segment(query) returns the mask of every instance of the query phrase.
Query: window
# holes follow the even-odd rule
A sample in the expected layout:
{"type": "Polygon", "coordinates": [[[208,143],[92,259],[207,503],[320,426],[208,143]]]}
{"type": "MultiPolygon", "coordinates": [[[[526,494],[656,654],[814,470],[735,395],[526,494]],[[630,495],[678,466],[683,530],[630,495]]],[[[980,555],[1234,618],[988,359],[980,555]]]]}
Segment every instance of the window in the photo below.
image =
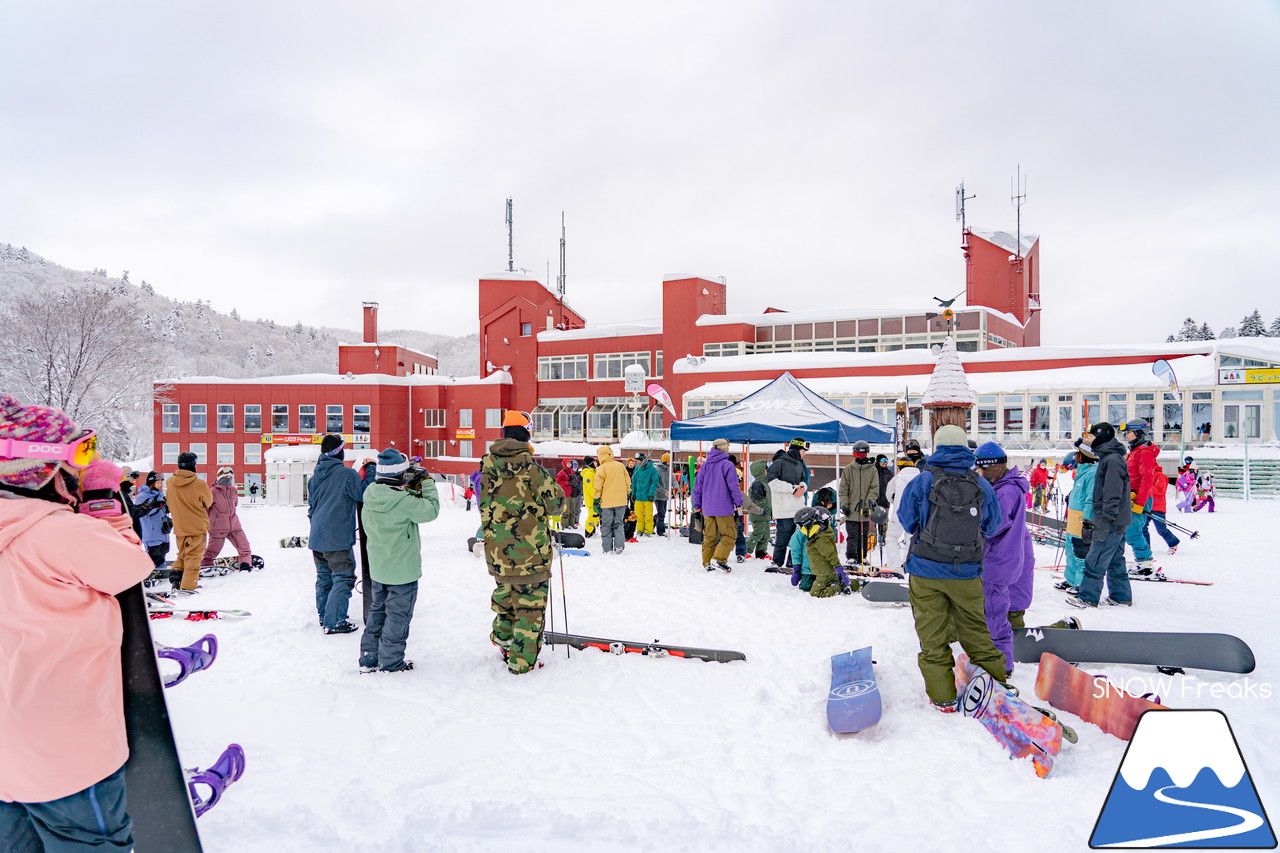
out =
{"type": "Polygon", "coordinates": [[[262,446],[258,443],[244,443],[243,450],[242,461],[244,465],[260,465],[262,462],[262,446]]]}
{"type": "Polygon", "coordinates": [[[503,410],[490,408],[485,410],[485,428],[501,428],[503,417],[503,410]]]}
{"type": "Polygon", "coordinates": [[[520,336],[530,336],[532,333],[532,324],[527,322],[520,323],[520,336]]]}
{"type": "Polygon", "coordinates": [[[706,414],[706,406],[705,401],[689,401],[685,403],[685,418],[688,419],[699,417],[706,414]]]}
{"type": "Polygon", "coordinates": [[[538,380],[547,381],[571,379],[588,379],[588,355],[579,355],[538,357],[538,380]]]}
{"type": "Polygon", "coordinates": [[[582,404],[562,406],[559,413],[559,432],[562,439],[582,440],[584,436],[584,430],[586,405],[582,404]]]}
{"type": "Polygon", "coordinates": [[[1049,395],[1031,395],[1029,399],[1031,404],[1029,409],[1031,438],[1049,439],[1051,432],[1049,421],[1049,395]]]}
{"type": "Polygon", "coordinates": [[[1247,438],[1260,438],[1261,434],[1261,404],[1248,404],[1244,406],[1245,413],[1244,424],[1244,436],[1247,438]]]}
{"type": "Polygon", "coordinates": [[[1083,430],[1089,427],[1101,421],[1101,417],[1100,394],[1081,394],[1082,408],[1084,416],[1082,426],[1083,430]]]}
{"type": "Polygon", "coordinates": [[[353,433],[357,435],[370,435],[371,429],[371,407],[368,405],[353,405],[353,433]]]}
{"type": "Polygon", "coordinates": [[[472,428],[472,409],[458,409],[458,428],[472,428]]]}
{"type": "Polygon", "coordinates": [[[1182,430],[1182,406],[1180,398],[1172,393],[1167,392],[1163,394],[1162,413],[1162,426],[1166,440],[1172,440],[1181,436],[1182,430]]]}
{"type": "Polygon", "coordinates": [[[977,429],[978,434],[994,435],[997,427],[997,410],[996,405],[997,397],[993,395],[979,398],[977,429]]]}
{"type": "Polygon", "coordinates": [[[977,352],[978,350],[979,342],[975,340],[961,340],[956,343],[956,350],[959,352],[977,352]]]}
{"type": "Polygon", "coordinates": [[[1021,438],[1025,426],[1024,413],[1021,395],[1006,395],[1004,399],[1003,418],[1003,425],[1002,430],[1005,437],[1021,438]]]}
{"type": "Polygon", "coordinates": [[[1111,393],[1107,395],[1108,404],[1107,409],[1107,419],[1111,424],[1116,425],[1124,423],[1128,420],[1128,407],[1127,403],[1128,395],[1124,393],[1111,393]]]}
{"type": "Polygon", "coordinates": [[[1072,422],[1072,416],[1073,408],[1069,405],[1064,406],[1060,405],[1058,408],[1058,434],[1059,438],[1068,439],[1072,438],[1074,434],[1072,422]]]}
{"type": "MultiPolygon", "coordinates": [[[[615,414],[620,407],[620,403],[614,398],[597,398],[595,405],[588,410],[586,417],[587,439],[612,439],[615,435],[615,414]]],[[[700,410],[699,414],[705,413],[700,410]]],[[[692,414],[688,417],[696,416],[692,414]]]]}
{"type": "Polygon", "coordinates": [[[298,408],[299,412],[299,433],[316,433],[317,408],[316,405],[312,404],[300,404],[298,408]]]}
{"type": "Polygon", "coordinates": [[[161,461],[162,465],[176,465],[180,446],[178,443],[162,443],[162,457],[161,461]]]}
{"type": "Polygon", "coordinates": [[[189,409],[189,427],[191,432],[207,432],[207,406],[204,404],[190,404],[189,409]]]}
{"type": "Polygon", "coordinates": [[[217,450],[217,460],[216,464],[220,466],[225,465],[235,465],[235,443],[220,443],[216,444],[217,450]]]}
{"type": "Polygon", "coordinates": [[[426,428],[439,428],[445,426],[445,410],[441,409],[425,409],[423,412],[424,417],[423,426],[426,428]]]}
{"type": "Polygon", "coordinates": [[[445,455],[445,451],[446,443],[442,440],[428,440],[423,442],[422,447],[422,455],[426,458],[435,458],[445,455]]]}
{"type": "Polygon", "coordinates": [[[234,405],[228,404],[218,404],[216,410],[216,427],[218,432],[222,433],[235,432],[234,405]]]}
{"type": "Polygon", "coordinates": [[[1198,440],[1206,441],[1210,440],[1212,433],[1213,405],[1213,392],[1192,392],[1192,400],[1190,422],[1190,427],[1198,440]]]}
{"type": "Polygon", "coordinates": [[[1223,412],[1223,417],[1224,437],[1229,438],[1236,438],[1239,431],[1240,404],[1224,404],[1222,408],[1223,412]]]}
{"type": "Polygon", "coordinates": [[[644,368],[646,376],[650,376],[650,352],[630,352],[628,353],[619,353],[599,354],[595,356],[595,379],[623,379],[625,367],[633,364],[638,364],[644,368]]]}
{"type": "Polygon", "coordinates": [[[340,434],[344,432],[344,407],[341,405],[326,405],[326,418],[325,433],[331,433],[340,434]]]}
{"type": "Polygon", "coordinates": [[[180,432],[180,408],[178,404],[162,404],[162,432],[180,432]]]}
{"type": "Polygon", "coordinates": [[[460,440],[458,446],[458,454],[460,457],[469,458],[473,456],[473,442],[470,440],[460,440]]]}
{"type": "Polygon", "coordinates": [[[271,408],[272,412],[272,433],[289,433],[289,407],[285,405],[272,404],[271,408]]]}
{"type": "Polygon", "coordinates": [[[262,429],[262,408],[260,404],[246,404],[244,407],[244,431],[247,433],[260,433],[262,429]]]}
{"type": "Polygon", "coordinates": [[[207,443],[193,443],[188,448],[190,452],[195,454],[197,458],[197,465],[201,465],[206,464],[208,460],[207,455],[207,443]]]}
{"type": "Polygon", "coordinates": [[[660,378],[663,374],[663,351],[657,350],[655,358],[655,368],[653,376],[660,378]]]}

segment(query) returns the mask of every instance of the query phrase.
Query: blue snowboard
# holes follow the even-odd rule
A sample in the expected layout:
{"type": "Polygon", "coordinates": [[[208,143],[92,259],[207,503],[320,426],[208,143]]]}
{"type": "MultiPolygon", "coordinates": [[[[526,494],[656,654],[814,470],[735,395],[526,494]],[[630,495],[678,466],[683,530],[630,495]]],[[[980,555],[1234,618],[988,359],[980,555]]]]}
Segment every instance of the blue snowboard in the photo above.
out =
{"type": "Polygon", "coordinates": [[[873,673],[871,647],[831,656],[832,674],[831,687],[827,704],[827,715],[829,726],[834,732],[843,733],[858,732],[879,722],[882,710],[880,692],[873,673]]]}

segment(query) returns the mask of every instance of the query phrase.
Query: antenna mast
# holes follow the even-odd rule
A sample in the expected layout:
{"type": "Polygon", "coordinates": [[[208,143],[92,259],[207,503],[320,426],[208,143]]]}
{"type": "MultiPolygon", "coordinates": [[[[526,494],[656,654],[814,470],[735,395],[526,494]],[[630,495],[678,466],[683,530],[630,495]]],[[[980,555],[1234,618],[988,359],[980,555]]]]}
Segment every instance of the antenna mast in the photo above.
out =
{"type": "Polygon", "coordinates": [[[506,212],[505,221],[508,232],[508,272],[514,272],[513,239],[513,199],[509,197],[506,200],[506,212]]]}
{"type": "Polygon", "coordinates": [[[962,223],[962,232],[966,231],[965,201],[976,198],[976,195],[966,195],[963,181],[955,190],[956,198],[956,220],[962,223]]]}
{"type": "Polygon", "coordinates": [[[956,218],[962,225],[962,238],[961,247],[965,262],[965,280],[966,301],[968,301],[972,275],[972,268],[969,262],[970,256],[970,249],[968,239],[969,233],[967,228],[965,208],[967,201],[976,198],[976,194],[966,195],[963,181],[955,190],[956,210],[956,218]]]}
{"type": "Polygon", "coordinates": [[[564,213],[562,210],[562,233],[560,241],[560,271],[558,279],[558,295],[562,301],[564,297],[566,288],[566,251],[565,220],[564,213]]]}
{"type": "Polygon", "coordinates": [[[1018,261],[1022,261],[1021,229],[1020,225],[1021,215],[1021,208],[1026,198],[1026,182],[1020,172],[1020,163],[1017,167],[1017,176],[1012,188],[1011,202],[1016,210],[1016,257],[1018,261]]]}

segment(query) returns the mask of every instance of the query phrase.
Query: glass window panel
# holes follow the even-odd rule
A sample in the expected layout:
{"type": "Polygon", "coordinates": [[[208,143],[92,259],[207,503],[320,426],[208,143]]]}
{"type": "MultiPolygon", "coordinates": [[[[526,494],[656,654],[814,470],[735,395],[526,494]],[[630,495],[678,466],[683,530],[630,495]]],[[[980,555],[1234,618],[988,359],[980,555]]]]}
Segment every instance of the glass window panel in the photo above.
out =
{"type": "Polygon", "coordinates": [[[793,336],[795,340],[811,340],[813,337],[813,323],[803,323],[793,325],[793,336]]]}
{"type": "Polygon", "coordinates": [[[243,444],[243,454],[242,459],[244,465],[260,465],[262,462],[262,453],[261,444],[256,442],[243,444]]]}
{"type": "Polygon", "coordinates": [[[820,322],[814,324],[814,337],[820,339],[830,338],[834,337],[834,322],[820,322]]]}
{"type": "Polygon", "coordinates": [[[207,408],[206,404],[191,404],[189,407],[189,430],[192,432],[207,432],[207,408]]]}
{"type": "Polygon", "coordinates": [[[301,404],[299,407],[299,433],[316,433],[317,414],[316,405],[312,404],[301,404]]]}
{"type": "Polygon", "coordinates": [[[997,420],[997,411],[995,407],[991,406],[980,406],[978,409],[978,434],[992,435],[996,432],[997,420]]]}
{"type": "Polygon", "coordinates": [[[246,404],[244,407],[244,432],[260,433],[262,430],[262,408],[260,404],[246,404]]]}
{"type": "Polygon", "coordinates": [[[857,326],[856,321],[850,320],[838,321],[836,324],[836,337],[853,337],[857,335],[857,326]]]}
{"type": "Polygon", "coordinates": [[[1059,438],[1071,438],[1075,435],[1072,422],[1072,416],[1073,410],[1071,406],[1058,406],[1058,434],[1059,438]]]}
{"type": "Polygon", "coordinates": [[[272,433],[289,433],[289,409],[288,405],[273,404],[271,408],[272,410],[272,433]]]}
{"type": "Polygon", "coordinates": [[[344,416],[344,407],[341,405],[326,405],[326,419],[325,432],[339,434],[344,433],[345,429],[344,416]]]}
{"type": "Polygon", "coordinates": [[[1261,404],[1248,404],[1244,406],[1245,415],[1244,428],[1244,437],[1253,439],[1260,438],[1261,434],[1261,404]]]}
{"type": "Polygon", "coordinates": [[[789,325],[780,325],[774,327],[774,341],[792,341],[792,327],[789,325]]]}
{"type": "Polygon", "coordinates": [[[176,465],[178,456],[180,452],[180,444],[176,443],[162,443],[162,459],[161,461],[163,465],[176,465]]]}
{"type": "Polygon", "coordinates": [[[234,404],[218,404],[216,409],[217,427],[217,432],[235,432],[234,404]]]}
{"type": "Polygon", "coordinates": [[[180,432],[180,406],[177,404],[162,404],[162,432],[180,432]]]}
{"type": "Polygon", "coordinates": [[[353,405],[353,433],[357,435],[363,435],[367,436],[371,434],[371,407],[368,405],[353,405]]]}
{"type": "Polygon", "coordinates": [[[235,443],[220,443],[217,444],[217,465],[235,465],[235,443]]]}

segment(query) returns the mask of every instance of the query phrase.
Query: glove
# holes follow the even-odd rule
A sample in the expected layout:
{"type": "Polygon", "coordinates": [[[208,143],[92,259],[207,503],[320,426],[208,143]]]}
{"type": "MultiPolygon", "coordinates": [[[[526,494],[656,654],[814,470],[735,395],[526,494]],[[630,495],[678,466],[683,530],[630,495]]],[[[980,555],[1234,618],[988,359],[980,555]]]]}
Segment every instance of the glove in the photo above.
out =
{"type": "Polygon", "coordinates": [[[81,500],[76,512],[100,518],[120,516],[124,514],[124,506],[119,493],[119,485],[123,475],[121,468],[104,459],[99,459],[86,468],[81,478],[81,500]]]}
{"type": "Polygon", "coordinates": [[[1138,515],[1143,515],[1145,507],[1135,502],[1132,505],[1132,510],[1133,514],[1138,515]]]}
{"type": "Polygon", "coordinates": [[[791,585],[798,587],[802,576],[801,569],[797,566],[793,568],[791,576],[791,585]]]}
{"type": "Polygon", "coordinates": [[[846,570],[841,566],[837,566],[834,571],[837,579],[840,585],[840,590],[841,594],[847,595],[852,593],[851,581],[846,570]]]}

